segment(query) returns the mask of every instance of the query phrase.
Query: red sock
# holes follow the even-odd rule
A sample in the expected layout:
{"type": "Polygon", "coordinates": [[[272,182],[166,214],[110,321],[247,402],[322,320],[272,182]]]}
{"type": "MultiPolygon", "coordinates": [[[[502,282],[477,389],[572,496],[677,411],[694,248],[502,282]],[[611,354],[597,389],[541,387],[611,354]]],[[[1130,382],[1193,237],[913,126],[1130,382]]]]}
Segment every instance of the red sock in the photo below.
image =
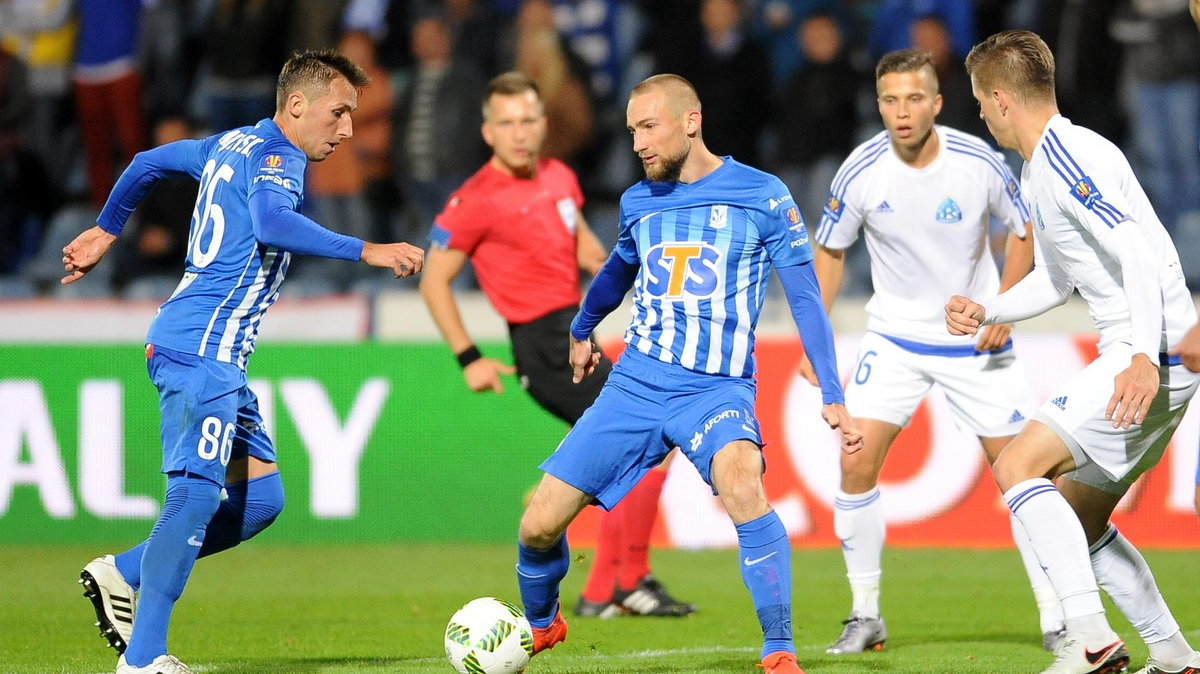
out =
{"type": "Polygon", "coordinates": [[[594,602],[607,602],[612,599],[617,578],[619,554],[623,547],[623,519],[616,510],[601,514],[598,536],[594,553],[594,560],[582,593],[584,599],[594,602]]]}
{"type": "Polygon", "coordinates": [[[623,590],[632,590],[640,579],[650,573],[648,558],[649,539],[658,513],[660,495],[667,475],[667,470],[650,470],[619,504],[612,514],[618,514],[623,518],[625,535],[617,578],[618,586],[623,590]]]}

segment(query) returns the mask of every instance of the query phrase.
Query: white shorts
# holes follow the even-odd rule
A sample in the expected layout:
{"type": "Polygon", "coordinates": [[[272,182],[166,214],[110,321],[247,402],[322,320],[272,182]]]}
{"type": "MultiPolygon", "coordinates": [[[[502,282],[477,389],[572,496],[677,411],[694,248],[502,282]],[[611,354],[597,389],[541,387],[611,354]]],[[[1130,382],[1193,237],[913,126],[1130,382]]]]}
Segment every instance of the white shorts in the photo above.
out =
{"type": "Polygon", "coordinates": [[[1067,446],[1078,468],[1065,476],[1113,494],[1124,494],[1140,475],[1157,464],[1185,413],[1189,402],[1200,383],[1200,375],[1191,372],[1181,365],[1160,368],[1160,389],[1143,424],[1124,429],[1112,427],[1112,421],[1104,418],[1114,387],[1114,377],[1129,366],[1133,351],[1128,344],[1116,344],[1056,390],[1049,400],[1040,407],[1034,418],[1054,430],[1067,446]]]}
{"type": "Polygon", "coordinates": [[[907,425],[921,401],[935,383],[941,387],[960,428],[980,437],[1007,437],[1018,433],[1033,410],[1031,389],[1011,349],[997,353],[957,356],[913,352],[877,333],[867,332],[861,341],[856,365],[845,390],[847,409],[854,417],[876,419],[903,427],[907,425]]]}

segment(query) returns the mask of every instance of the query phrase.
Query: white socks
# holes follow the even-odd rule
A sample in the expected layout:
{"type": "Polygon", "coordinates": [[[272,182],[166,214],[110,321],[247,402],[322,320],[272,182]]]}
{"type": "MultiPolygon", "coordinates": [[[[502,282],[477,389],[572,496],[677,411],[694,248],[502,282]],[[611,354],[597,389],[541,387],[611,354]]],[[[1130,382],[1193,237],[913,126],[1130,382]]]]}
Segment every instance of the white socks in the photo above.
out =
{"type": "Polygon", "coordinates": [[[1091,563],[1097,579],[1118,608],[1131,623],[1149,647],[1151,660],[1171,670],[1186,665],[1193,652],[1161,595],[1149,567],[1140,553],[1110,524],[1106,532],[1090,549],[1091,563]]]}
{"type": "Polygon", "coordinates": [[[1010,523],[1013,539],[1020,554],[1032,589],[1039,613],[1040,630],[1044,633],[1059,630],[1064,624],[1064,617],[1061,605],[1048,577],[1041,566],[1028,535],[1017,516],[1010,514],[1010,523]]]}
{"type": "Polygon", "coordinates": [[[880,614],[879,604],[882,551],[886,535],[885,521],[879,497],[879,491],[877,487],[861,494],[847,494],[839,490],[835,498],[834,525],[836,535],[840,538],[853,598],[852,612],[867,618],[878,618],[880,614]]]}
{"type": "Polygon", "coordinates": [[[1068,622],[1075,618],[1099,613],[1104,623],[1103,608],[1088,552],[1085,533],[1074,511],[1050,481],[1044,478],[1035,478],[1018,483],[1003,495],[1010,510],[1020,521],[1028,535],[1033,548],[1061,602],[1064,616],[1068,622]]]}

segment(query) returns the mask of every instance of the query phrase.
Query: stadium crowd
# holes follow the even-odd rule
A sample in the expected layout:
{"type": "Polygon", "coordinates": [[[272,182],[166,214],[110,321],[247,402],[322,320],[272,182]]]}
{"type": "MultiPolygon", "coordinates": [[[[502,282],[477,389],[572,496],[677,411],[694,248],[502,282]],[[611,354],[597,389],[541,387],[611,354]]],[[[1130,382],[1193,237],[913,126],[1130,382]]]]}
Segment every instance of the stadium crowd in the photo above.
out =
{"type": "MultiPolygon", "coordinates": [[[[545,99],[550,131],[542,155],[561,159],[579,173],[588,219],[606,247],[615,240],[615,198],[641,175],[624,126],[624,100],[632,85],[655,72],[675,72],[693,82],[704,104],[705,140],[714,152],[775,172],[789,185],[807,222],[816,223],[836,169],[853,147],[880,129],[875,109],[873,68],[880,55],[896,48],[913,47],[932,53],[946,104],[937,121],[993,141],[978,116],[962,59],[979,38],[1009,27],[1031,29],[1046,37],[1058,60],[1058,101],[1065,116],[1111,139],[1127,152],[1178,248],[1193,288],[1200,277],[1200,41],[1185,0],[324,0],[0,0],[0,298],[107,296],[162,300],[179,281],[196,187],[192,180],[166,181],[147,199],[115,253],[118,259],[89,284],[58,285],[61,247],[94,220],[116,176],[137,152],[168,141],[257,122],[274,111],[274,73],[295,50],[336,47],[364,66],[373,79],[355,115],[354,137],[345,150],[308,169],[305,211],[340,232],[375,240],[426,242],[430,225],[447,196],[489,156],[479,134],[481,93],[490,77],[514,67],[536,79],[545,99]]],[[[402,287],[415,291],[415,284],[364,267],[333,273],[319,259],[297,262],[287,292],[292,297],[402,287]]],[[[868,291],[866,265],[848,271],[842,292],[868,291]]]]}

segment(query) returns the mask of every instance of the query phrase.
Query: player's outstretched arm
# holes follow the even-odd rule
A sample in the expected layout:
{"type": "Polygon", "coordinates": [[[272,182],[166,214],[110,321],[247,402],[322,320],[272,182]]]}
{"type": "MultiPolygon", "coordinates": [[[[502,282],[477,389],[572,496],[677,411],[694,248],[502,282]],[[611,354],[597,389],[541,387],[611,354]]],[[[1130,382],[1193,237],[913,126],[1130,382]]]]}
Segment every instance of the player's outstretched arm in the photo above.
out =
{"type": "Polygon", "coordinates": [[[420,272],[424,263],[424,250],[418,247],[404,242],[382,244],[364,242],[361,257],[362,261],[373,267],[390,268],[397,279],[412,276],[420,272]]]}
{"type": "MultiPolygon", "coordinates": [[[[820,289],[821,298],[826,314],[830,313],[832,306],[839,291],[844,272],[845,251],[826,248],[818,244],[813,246],[813,266],[820,289]]],[[[802,355],[796,370],[804,379],[814,386],[819,386],[819,378],[806,350],[802,355]]]]}
{"type": "Polygon", "coordinates": [[[832,403],[822,406],[822,417],[832,429],[840,429],[842,433],[842,451],[849,455],[858,451],[863,448],[863,438],[861,432],[843,404],[837,403],[832,403]]]}
{"type": "Polygon", "coordinates": [[[100,226],[94,226],[81,233],[63,249],[63,262],[66,274],[60,281],[64,285],[72,283],[80,279],[94,268],[111,248],[117,237],[105,231],[100,226]]]}
{"type": "Polygon", "coordinates": [[[426,258],[419,289],[432,317],[462,368],[464,380],[470,390],[477,392],[493,391],[497,393],[503,393],[503,385],[500,376],[515,374],[515,367],[482,355],[468,334],[452,290],[451,284],[466,264],[468,257],[461,251],[449,248],[443,248],[435,243],[426,258]]]}

